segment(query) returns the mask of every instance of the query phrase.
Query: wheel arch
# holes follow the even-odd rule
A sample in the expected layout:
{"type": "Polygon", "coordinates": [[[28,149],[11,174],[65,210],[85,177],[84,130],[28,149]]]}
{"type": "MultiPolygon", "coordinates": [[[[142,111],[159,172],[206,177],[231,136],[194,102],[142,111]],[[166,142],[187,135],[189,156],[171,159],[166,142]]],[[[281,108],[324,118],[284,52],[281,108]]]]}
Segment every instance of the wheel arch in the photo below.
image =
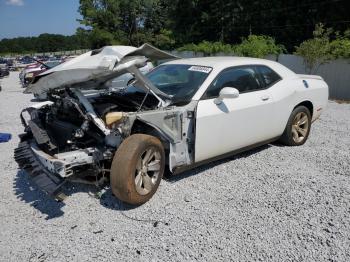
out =
{"type": "Polygon", "coordinates": [[[305,101],[302,101],[298,103],[293,107],[292,108],[293,104],[292,104],[290,108],[290,112],[288,118],[287,117],[284,123],[284,127],[283,132],[284,132],[286,127],[287,127],[289,117],[290,117],[292,113],[296,108],[300,106],[304,106],[309,109],[311,115],[311,119],[312,119],[314,110],[314,107],[311,101],[307,100],[303,100],[305,101]]]}
{"type": "Polygon", "coordinates": [[[312,102],[308,100],[304,100],[306,101],[303,101],[298,104],[294,107],[292,111],[295,111],[293,110],[300,106],[304,106],[309,109],[311,115],[311,119],[313,117],[314,107],[312,102]]]}
{"type": "Polygon", "coordinates": [[[166,134],[161,130],[157,127],[153,125],[150,123],[143,121],[139,119],[136,119],[133,124],[132,128],[131,129],[130,135],[135,134],[144,134],[153,136],[158,138],[162,143],[166,154],[168,153],[170,146],[170,140],[166,134]]]}

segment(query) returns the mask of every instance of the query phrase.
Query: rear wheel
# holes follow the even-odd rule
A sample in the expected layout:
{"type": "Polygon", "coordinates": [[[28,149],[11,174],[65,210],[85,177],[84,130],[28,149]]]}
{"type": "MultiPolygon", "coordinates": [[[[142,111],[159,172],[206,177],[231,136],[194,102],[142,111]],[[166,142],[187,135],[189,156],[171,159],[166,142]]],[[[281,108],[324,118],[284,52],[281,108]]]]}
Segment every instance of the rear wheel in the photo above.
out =
{"type": "Polygon", "coordinates": [[[124,202],[137,205],[145,203],[153,196],[157,189],[163,176],[165,163],[165,155],[163,146],[159,139],[152,136],[141,134],[136,134],[130,136],[121,144],[116,153],[113,160],[111,170],[111,188],[114,195],[124,202]]]}
{"type": "Polygon", "coordinates": [[[303,145],[306,141],[309,135],[311,127],[311,115],[309,109],[304,106],[300,106],[295,108],[292,113],[289,119],[285,130],[279,141],[284,144],[290,146],[296,146],[303,145]]]}

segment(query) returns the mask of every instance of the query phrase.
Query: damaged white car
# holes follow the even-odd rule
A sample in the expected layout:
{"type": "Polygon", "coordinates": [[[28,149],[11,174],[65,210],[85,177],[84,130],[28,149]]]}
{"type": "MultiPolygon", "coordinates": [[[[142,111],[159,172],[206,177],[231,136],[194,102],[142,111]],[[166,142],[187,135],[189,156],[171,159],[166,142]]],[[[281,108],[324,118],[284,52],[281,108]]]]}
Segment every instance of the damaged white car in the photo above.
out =
{"type": "Polygon", "coordinates": [[[26,132],[20,136],[21,142],[15,152],[15,158],[21,168],[25,169],[41,189],[60,200],[64,197],[60,187],[67,181],[89,181],[100,186],[110,181],[112,191],[122,201],[132,204],[141,204],[149,200],[157,189],[166,170],[175,173],[218,158],[277,140],[292,146],[302,145],[307,140],[312,122],[319,117],[328,100],[328,86],[320,76],[298,75],[276,62],[251,58],[221,57],[178,59],[171,55],[146,44],[139,48],[122,46],[113,46],[89,52],[38,76],[26,91],[39,95],[45,93],[50,100],[25,109],[20,115],[26,132]],[[136,78],[131,84],[115,92],[108,87],[111,80],[124,73],[130,73],[136,78]],[[157,67],[145,76],[138,70],[150,60],[174,59],[157,67]]]}

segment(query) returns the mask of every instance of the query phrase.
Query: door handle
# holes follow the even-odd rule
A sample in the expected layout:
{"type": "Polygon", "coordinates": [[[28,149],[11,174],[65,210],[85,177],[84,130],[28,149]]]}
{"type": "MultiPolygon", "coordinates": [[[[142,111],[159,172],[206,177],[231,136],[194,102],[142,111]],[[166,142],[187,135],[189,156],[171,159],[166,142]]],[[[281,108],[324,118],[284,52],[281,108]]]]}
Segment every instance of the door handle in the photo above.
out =
{"type": "Polygon", "coordinates": [[[262,101],[266,101],[270,99],[270,97],[268,96],[262,96],[261,99],[262,101]]]}

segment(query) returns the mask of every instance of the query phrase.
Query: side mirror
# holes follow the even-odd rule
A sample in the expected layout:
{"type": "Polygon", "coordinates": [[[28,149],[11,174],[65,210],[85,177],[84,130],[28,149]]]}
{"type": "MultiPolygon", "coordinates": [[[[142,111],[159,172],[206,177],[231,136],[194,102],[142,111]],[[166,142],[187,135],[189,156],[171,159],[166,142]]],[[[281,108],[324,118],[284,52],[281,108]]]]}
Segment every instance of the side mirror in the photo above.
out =
{"type": "Polygon", "coordinates": [[[236,88],[230,87],[223,87],[220,92],[218,97],[214,100],[214,103],[217,104],[217,105],[222,103],[223,99],[230,99],[239,97],[239,92],[236,88]]]}

